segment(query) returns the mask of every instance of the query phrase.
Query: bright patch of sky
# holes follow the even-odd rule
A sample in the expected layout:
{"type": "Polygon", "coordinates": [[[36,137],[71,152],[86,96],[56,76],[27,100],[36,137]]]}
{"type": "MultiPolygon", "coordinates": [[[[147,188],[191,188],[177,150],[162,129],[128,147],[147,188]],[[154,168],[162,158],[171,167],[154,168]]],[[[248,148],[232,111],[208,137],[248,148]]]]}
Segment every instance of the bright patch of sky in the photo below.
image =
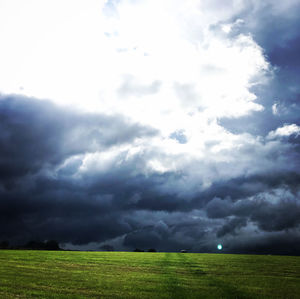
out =
{"type": "MultiPolygon", "coordinates": [[[[59,104],[74,107],[81,110],[111,114],[121,114],[133,121],[159,129],[160,136],[151,140],[151,146],[159,148],[166,154],[173,157],[181,153],[200,158],[207,154],[204,149],[210,144],[211,153],[216,154],[221,151],[233,148],[244,142],[245,137],[232,134],[218,124],[218,119],[222,117],[235,118],[264,110],[264,108],[251,90],[254,85],[265,83],[271,70],[262,50],[250,35],[241,34],[234,37],[230,34],[232,29],[242,24],[244,20],[239,19],[231,23],[223,23],[241,7],[240,1],[235,2],[235,9],[224,7],[216,11],[212,2],[202,1],[162,1],[144,0],[140,1],[70,0],[61,1],[19,0],[3,0],[0,5],[0,32],[2,44],[0,51],[0,77],[2,93],[16,93],[43,99],[49,99],[59,104]],[[175,138],[180,131],[181,140],[175,138]]],[[[162,172],[178,167],[179,161],[171,163],[165,158],[156,158],[148,162],[150,168],[162,172]]],[[[138,152],[149,145],[149,141],[140,141],[130,146],[138,152]]],[[[215,156],[216,160],[229,159],[215,156]]]]}

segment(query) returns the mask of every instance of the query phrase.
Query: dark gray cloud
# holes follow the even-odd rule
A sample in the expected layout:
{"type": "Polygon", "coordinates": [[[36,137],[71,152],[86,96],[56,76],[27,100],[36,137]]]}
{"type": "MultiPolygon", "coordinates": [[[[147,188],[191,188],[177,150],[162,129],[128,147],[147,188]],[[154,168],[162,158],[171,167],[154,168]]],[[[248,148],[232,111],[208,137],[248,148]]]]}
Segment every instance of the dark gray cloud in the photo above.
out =
{"type": "Polygon", "coordinates": [[[2,96],[0,100],[0,172],[1,238],[21,240],[32,238],[56,238],[62,241],[68,241],[76,243],[87,243],[94,239],[101,240],[107,236],[112,236],[128,229],[123,223],[118,224],[117,217],[113,211],[107,214],[113,206],[112,201],[113,196],[105,194],[105,187],[113,191],[117,183],[117,175],[115,180],[103,176],[101,184],[103,195],[93,192],[93,186],[89,189],[85,187],[85,180],[78,181],[69,179],[83,163],[79,155],[105,150],[111,147],[132,142],[137,138],[154,136],[158,132],[152,129],[131,123],[119,116],[110,116],[91,114],[84,114],[72,111],[67,111],[48,102],[17,96],[2,96]],[[68,157],[76,157],[68,162],[68,157]],[[63,163],[63,167],[56,168],[63,163]]]}
{"type": "Polygon", "coordinates": [[[238,238],[226,240],[223,247],[225,252],[240,253],[246,253],[269,254],[280,254],[299,255],[300,247],[300,241],[299,230],[295,230],[297,231],[271,233],[267,235],[261,235],[257,233],[251,236],[247,235],[242,235],[238,238]]]}
{"type": "MultiPolygon", "coordinates": [[[[130,123],[121,116],[111,116],[91,114],[82,114],[61,109],[48,102],[31,99],[18,96],[0,96],[0,177],[3,182],[8,182],[16,178],[35,173],[45,167],[52,167],[59,164],[70,156],[93,152],[117,145],[129,143],[135,139],[143,136],[153,136],[158,132],[153,129],[130,123]]],[[[68,171],[72,171],[78,162],[73,161],[73,165],[68,165],[68,171]]]]}
{"type": "Polygon", "coordinates": [[[203,168],[204,173],[208,173],[217,166],[193,161],[180,171],[158,172],[145,172],[147,161],[162,154],[152,149],[130,156],[128,150],[118,152],[108,166],[104,167],[106,160],[97,159],[87,167],[86,154],[99,154],[142,138],[152,138],[157,132],[153,129],[130,123],[119,116],[108,116],[67,111],[48,102],[16,96],[2,96],[0,103],[1,176],[0,201],[0,238],[15,243],[24,243],[31,239],[55,239],[62,243],[85,245],[91,242],[107,243],[116,238],[122,241],[114,247],[129,250],[136,248],[176,251],[185,248],[192,251],[215,252],[217,243],[222,242],[225,252],[270,252],[298,254],[299,243],[285,251],[283,243],[291,244],[291,233],[299,228],[300,211],[299,202],[299,154],[296,140],[287,138],[280,141],[274,141],[272,146],[266,144],[259,150],[250,146],[234,153],[242,157],[252,155],[256,163],[249,163],[255,170],[253,175],[244,175],[242,171],[229,178],[230,171],[215,177],[209,186],[202,186],[201,180],[190,183],[186,178],[196,168],[203,168]],[[273,160],[272,168],[261,169],[255,166],[273,160]],[[273,247],[276,240],[282,244],[273,247]],[[253,245],[254,241],[258,244],[257,248],[253,245]]]}
{"type": "Polygon", "coordinates": [[[206,212],[208,217],[224,219],[232,216],[241,218],[235,218],[227,223],[224,228],[228,234],[230,228],[234,231],[236,225],[242,223],[242,218],[250,220],[256,224],[258,228],[264,231],[280,231],[288,229],[292,229],[298,227],[300,223],[299,218],[300,209],[299,208],[299,192],[295,194],[290,193],[290,191],[286,189],[278,189],[274,191],[274,189],[270,192],[260,193],[251,197],[239,199],[238,201],[234,201],[230,198],[221,199],[219,198],[215,198],[206,205],[206,212]]]}
{"type": "Polygon", "coordinates": [[[219,229],[217,233],[217,237],[222,237],[228,234],[238,235],[237,230],[247,225],[247,220],[244,218],[237,218],[239,217],[231,219],[227,222],[219,229]]]}

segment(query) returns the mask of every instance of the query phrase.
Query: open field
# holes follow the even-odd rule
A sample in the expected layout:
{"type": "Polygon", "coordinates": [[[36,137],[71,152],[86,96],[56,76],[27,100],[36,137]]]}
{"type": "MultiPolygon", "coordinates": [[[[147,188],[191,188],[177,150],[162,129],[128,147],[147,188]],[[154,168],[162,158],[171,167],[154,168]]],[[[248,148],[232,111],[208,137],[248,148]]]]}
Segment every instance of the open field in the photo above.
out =
{"type": "Polygon", "coordinates": [[[0,250],[0,298],[300,298],[300,257],[215,254],[169,253],[98,252],[41,251],[0,250]]]}

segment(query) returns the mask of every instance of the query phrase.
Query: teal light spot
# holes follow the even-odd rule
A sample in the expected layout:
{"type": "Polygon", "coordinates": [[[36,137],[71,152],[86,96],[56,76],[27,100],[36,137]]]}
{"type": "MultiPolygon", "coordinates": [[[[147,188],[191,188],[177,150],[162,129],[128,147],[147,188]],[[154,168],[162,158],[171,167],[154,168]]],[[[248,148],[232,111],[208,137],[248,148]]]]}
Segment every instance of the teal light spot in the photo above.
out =
{"type": "Polygon", "coordinates": [[[222,250],[222,244],[218,244],[217,247],[218,250],[222,250]]]}

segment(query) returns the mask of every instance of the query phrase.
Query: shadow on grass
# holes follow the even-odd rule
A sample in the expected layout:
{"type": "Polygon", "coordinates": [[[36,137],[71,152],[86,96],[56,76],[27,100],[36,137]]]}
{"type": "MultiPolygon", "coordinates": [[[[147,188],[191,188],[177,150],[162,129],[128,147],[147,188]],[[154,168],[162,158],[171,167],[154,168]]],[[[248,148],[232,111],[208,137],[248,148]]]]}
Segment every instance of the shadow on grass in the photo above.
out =
{"type": "Polygon", "coordinates": [[[217,276],[213,275],[209,275],[209,273],[204,272],[200,267],[193,262],[192,257],[194,255],[190,255],[178,253],[178,255],[182,261],[190,270],[190,274],[198,277],[204,275],[205,279],[207,282],[209,287],[212,287],[212,289],[216,289],[215,297],[212,291],[211,296],[212,299],[213,297],[218,298],[231,298],[237,298],[241,299],[252,298],[251,296],[244,293],[235,286],[227,281],[231,279],[229,278],[226,282],[221,279],[215,278],[217,276]]]}
{"type": "Polygon", "coordinates": [[[163,257],[159,262],[159,266],[160,266],[162,270],[162,274],[164,285],[164,289],[167,294],[168,294],[168,298],[176,299],[177,298],[182,298],[180,299],[188,298],[186,293],[186,289],[181,284],[177,274],[176,273],[176,268],[173,261],[171,257],[171,253],[166,252],[163,257]]]}
{"type": "Polygon", "coordinates": [[[204,275],[208,274],[204,271],[192,261],[191,260],[187,258],[187,254],[181,253],[177,253],[177,255],[181,261],[182,265],[185,265],[188,270],[188,271],[190,274],[196,276],[204,275]]]}

